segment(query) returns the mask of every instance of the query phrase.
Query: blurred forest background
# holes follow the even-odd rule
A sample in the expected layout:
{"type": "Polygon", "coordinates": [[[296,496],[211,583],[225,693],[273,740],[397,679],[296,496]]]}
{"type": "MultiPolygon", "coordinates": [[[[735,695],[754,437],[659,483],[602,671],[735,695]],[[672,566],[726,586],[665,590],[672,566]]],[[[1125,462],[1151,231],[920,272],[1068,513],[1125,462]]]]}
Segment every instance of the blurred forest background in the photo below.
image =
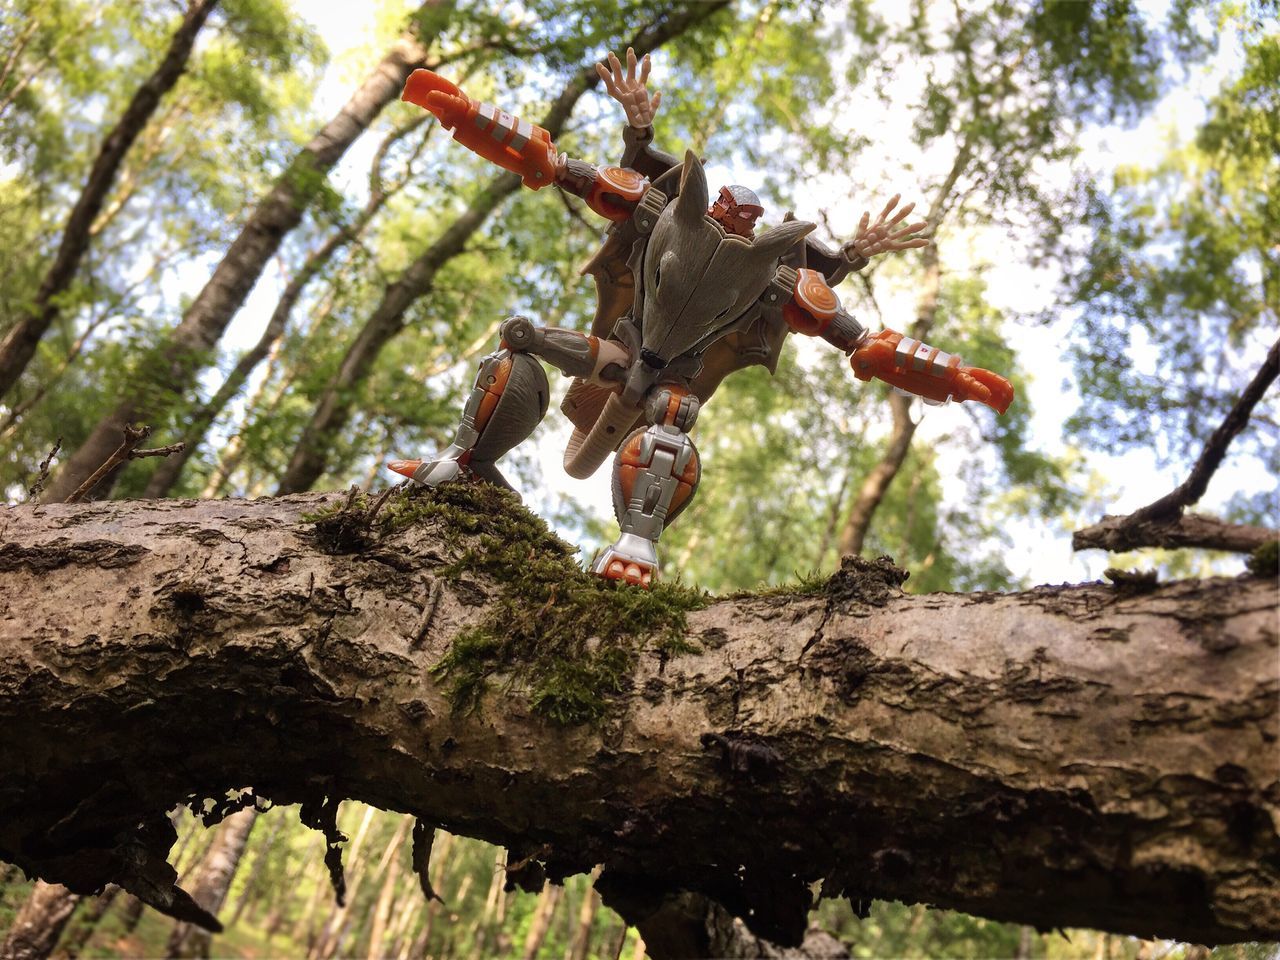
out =
{"type": "MultiPolygon", "coordinates": [[[[21,503],[57,444],[45,493],[69,494],[120,442],[122,421],[149,424],[152,446],[186,442],[181,454],[135,460],[96,487],[95,497],[221,497],[388,485],[387,458],[422,456],[449,442],[464,392],[504,317],[521,311],[543,324],[585,329],[593,310],[592,286],[577,275],[603,228],[576,198],[518,190],[397,97],[409,70],[428,64],[480,97],[551,129],[560,148],[585,159],[616,162],[624,120],[589,68],[609,50],[653,50],[659,145],[706,156],[711,181],[753,185],[775,223],[786,209],[818,222],[829,243],[851,238],[859,214],[899,191],[934,223],[935,247],[881,259],[838,291],[867,326],[900,328],[1012,378],[1020,395],[1006,418],[970,405],[930,410],[854,379],[841,355],[793,338],[775,378],[756,367],[731,378],[699,423],[704,480],[693,506],[663,540],[666,570],[710,591],[748,589],[834,568],[842,553],[888,553],[911,572],[909,591],[1000,589],[1097,575],[1107,563],[1183,576],[1239,570],[1240,560],[1206,551],[1071,556],[1069,531],[1173,489],[1260,364],[1280,325],[1280,28],[1274,3],[1185,0],[648,0],[365,0],[0,0],[0,494],[21,503]]],[[[323,842],[288,809],[238,813],[209,830],[183,810],[172,862],[229,928],[212,942],[112,891],[82,900],[0,865],[0,932],[24,909],[44,918],[58,956],[593,957],[643,956],[643,945],[578,877],[536,895],[503,891],[502,851],[464,838],[437,837],[430,873],[443,901],[424,901],[411,870],[404,817],[345,804],[348,906],[335,906],[322,860],[323,842]]],[[[1208,955],[1202,948],[1078,931],[1044,932],[916,906],[877,903],[865,920],[830,900],[813,917],[858,956],[1147,958],[1208,955]]],[[[607,478],[572,483],[557,467],[568,429],[555,412],[507,469],[528,502],[589,553],[613,537],[607,478]]],[[[1277,526],[1280,420],[1274,395],[1259,404],[1201,507],[1234,522],[1277,526]]],[[[1274,945],[1218,948],[1221,957],[1276,956],[1274,945]]]]}

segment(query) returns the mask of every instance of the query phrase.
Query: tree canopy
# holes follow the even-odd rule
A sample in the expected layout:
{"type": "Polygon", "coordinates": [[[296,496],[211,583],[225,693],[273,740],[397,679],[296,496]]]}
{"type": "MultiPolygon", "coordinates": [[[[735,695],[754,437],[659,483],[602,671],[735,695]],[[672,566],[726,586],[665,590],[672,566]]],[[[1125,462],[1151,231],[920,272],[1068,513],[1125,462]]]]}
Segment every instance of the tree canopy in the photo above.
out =
{"type": "MultiPolygon", "coordinates": [[[[92,499],[248,497],[390,486],[388,458],[426,456],[448,444],[479,359],[495,347],[501,320],[519,312],[548,327],[589,328],[595,289],[579,272],[599,246],[604,224],[574,195],[530,190],[455,144],[430,116],[397,98],[410,70],[429,65],[477,97],[553,130],[558,149],[593,162],[618,161],[624,116],[597,81],[592,64],[629,44],[652,54],[658,147],[703,156],[713,181],[755,188],[772,226],[792,211],[834,246],[852,237],[860,216],[898,193],[930,222],[931,247],[878,258],[838,286],[840,301],[868,327],[896,329],[1010,377],[1018,397],[1005,417],[973,404],[929,407],[853,377],[845,357],[823,343],[791,336],[774,375],[758,365],[729,377],[697,422],[703,480],[695,499],[661,541],[664,575],[692,594],[820,589],[848,554],[893,556],[909,594],[1025,590],[1037,582],[1097,579],[1107,566],[1154,578],[1274,573],[1274,532],[1280,525],[1280,400],[1262,371],[1280,328],[1280,23],[1267,2],[1008,0],[817,1],[383,0],[337,16],[303,0],[15,0],[0,10],[0,489],[9,505],[65,499],[108,459],[129,423],[146,422],[152,447],[184,443],[181,453],[125,459],[95,486],[92,499]],[[1150,505],[1199,470],[1209,532],[1114,540],[1111,551],[1071,551],[1071,533],[1150,505]]],[[[230,894],[269,944],[276,935],[322,959],[347,950],[562,952],[607,951],[637,942],[584,878],[509,902],[492,875],[535,851],[438,840],[431,866],[445,901],[408,907],[415,863],[396,814],[343,812],[342,832],[365,835],[367,876],[341,916],[324,899],[322,865],[302,827],[254,827],[230,894]]],[[[1133,956],[1149,948],[1117,936],[1066,937],[964,914],[850,896],[813,914],[858,954],[1133,956]]],[[[608,476],[572,482],[558,468],[570,427],[555,413],[502,464],[526,502],[588,558],[614,531],[608,476]]],[[[30,886],[0,873],[0,927],[30,886]]],[[[186,812],[176,818],[193,839],[187,865],[195,871],[205,840],[186,812]]],[[[553,412],[568,381],[552,375],[553,412]]]]}

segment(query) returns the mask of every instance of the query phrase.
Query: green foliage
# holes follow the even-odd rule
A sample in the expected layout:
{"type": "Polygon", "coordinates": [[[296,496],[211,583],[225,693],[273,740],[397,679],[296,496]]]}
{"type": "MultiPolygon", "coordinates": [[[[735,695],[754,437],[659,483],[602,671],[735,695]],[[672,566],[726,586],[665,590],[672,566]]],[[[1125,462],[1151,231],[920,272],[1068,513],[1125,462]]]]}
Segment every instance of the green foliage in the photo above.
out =
{"type": "MultiPolygon", "coordinates": [[[[1277,328],[1280,278],[1273,226],[1280,221],[1280,44],[1265,5],[1175,0],[1162,26],[1128,0],[884,4],[742,1],[655,53],[654,85],[665,93],[656,136],[665,149],[695,148],[762,192],[770,209],[820,219],[834,182],[868,191],[879,177],[936,214],[943,276],[931,342],[1012,378],[1020,398],[1004,418],[969,404],[931,412],[868,531],[865,553],[888,553],[911,572],[911,591],[1016,586],[1006,561],[1012,521],[1051,525],[1078,520],[1091,479],[1077,454],[1034,432],[1030,377],[1040,365],[1007,346],[1018,317],[998,308],[987,259],[964,255],[969,245],[1071,273],[1071,296],[1054,317],[1080,316],[1071,345],[1084,406],[1068,426],[1073,441],[1115,453],[1156,443],[1165,463],[1187,460],[1251,372],[1251,358],[1277,328]],[[1242,53],[1195,137],[1120,171],[1115,185],[1092,181],[1079,152],[1100,125],[1133,122],[1191,61],[1239,38],[1242,53]],[[902,117],[912,142],[879,144],[887,129],[864,122],[878,99],[902,117]]],[[[72,448],[125,389],[145,389],[162,339],[265,189],[326,118],[310,102],[328,55],[284,0],[223,0],[182,80],[134,149],[95,234],[93,253],[13,402],[27,408],[12,426],[0,409],[0,488],[24,487],[58,435],[72,448]]],[[[699,495],[662,543],[664,565],[703,589],[822,591],[853,496],[883,455],[889,415],[883,386],[854,382],[843,356],[793,337],[775,378],[755,367],[725,382],[695,434],[705,467],[699,495]]],[[[503,493],[474,486],[388,500],[370,537],[421,524],[463,532],[449,575],[493,584],[493,616],[460,639],[437,667],[460,709],[475,708],[491,690],[516,691],[536,714],[562,724],[603,723],[641,656],[680,656],[684,613],[707,601],[702,592],[664,581],[654,592],[615,588],[583,573],[571,549],[503,493]]],[[[388,454],[423,455],[447,443],[479,355],[493,348],[498,321],[518,311],[543,324],[585,329],[593,311],[591,283],[576,274],[598,243],[602,225],[577,201],[546,190],[511,196],[407,312],[404,328],[349,391],[358,412],[329,445],[328,488],[372,482],[388,454]]],[[[0,86],[0,330],[34,292],[101,137],[163,52],[176,18],[171,3],[16,0],[0,8],[0,59],[19,51],[0,86]]],[[[390,151],[387,177],[409,179],[361,238],[319,271],[279,348],[220,419],[175,493],[198,495],[226,468],[220,493],[261,494],[273,489],[323,391],[386,291],[491,180],[493,169],[428,126],[390,151]]],[[[571,74],[674,3],[535,0],[518,5],[462,0],[420,12],[445,73],[473,94],[536,121],[571,74]]],[[[880,903],[860,922],[845,903],[825,903],[821,919],[864,956],[1012,956],[1026,936],[1033,956],[1135,958],[1138,942],[1084,932],[1044,936],[958,914],[880,903]]],[[[512,897],[503,920],[484,917],[496,851],[479,843],[437,844],[445,902],[410,925],[430,956],[517,953],[534,917],[534,896],[512,897]]],[[[306,903],[317,895],[312,931],[328,916],[327,882],[312,860],[319,839],[293,826],[263,856],[261,894],[216,952],[293,956],[307,952],[306,903]]],[[[265,301],[363,200],[364,170],[288,174],[316,203],[259,287],[265,301]]],[[[586,160],[617,160],[621,113],[598,93],[585,98],[557,146],[586,160]]],[[[870,326],[888,292],[919,289],[921,260],[908,253],[840,289],[842,300],[870,326]]],[[[151,914],[127,942],[110,914],[88,955],[159,954],[169,926],[151,914]]],[[[352,84],[402,28],[402,6],[384,4],[371,44],[348,53],[341,69],[352,84]]],[[[157,397],[168,412],[154,434],[166,443],[219,382],[216,370],[187,395],[157,397]]],[[[1278,474],[1275,401],[1268,399],[1241,444],[1278,474]]],[[[557,496],[556,517],[580,540],[612,540],[614,525],[557,496]]],[[[227,371],[266,318],[254,303],[231,338],[201,358],[227,371]]],[[[1226,513],[1240,522],[1275,523],[1276,497],[1252,492],[1234,497],[1226,513]]],[[[359,890],[346,951],[361,956],[377,883],[359,890]]],[[[1114,559],[1196,576],[1206,563],[1185,553],[1114,559]]],[[[606,910],[597,920],[594,952],[613,957],[621,922],[606,910]]],[[[416,114],[396,103],[369,133],[378,139],[416,114]]],[[[115,494],[140,494],[154,460],[126,472],[115,494]]],[[[547,938],[546,954],[565,952],[567,902],[547,938]]],[[[531,491],[552,485],[516,455],[516,472],[531,491]]],[[[386,846],[396,823],[380,814],[369,842],[386,846]]],[[[22,885],[0,892],[0,927],[22,885]]],[[[901,330],[914,318],[910,306],[883,319],[901,330]]],[[[832,220],[833,239],[846,239],[855,223],[832,220]]],[[[580,904],[586,878],[570,879],[571,897],[580,904]]],[[[1215,952],[1243,959],[1261,954],[1246,947],[1215,952]]],[[[1253,561],[1274,576],[1274,555],[1253,561]]]]}
{"type": "MultiPolygon", "coordinates": [[[[1095,196],[1090,218],[1095,237],[1090,255],[1073,278],[1071,301],[1081,312],[1080,335],[1071,346],[1085,404],[1067,425],[1072,435],[1084,444],[1113,452],[1152,445],[1163,463],[1191,461],[1234,402],[1280,323],[1280,260],[1273,240],[1280,211],[1280,35],[1275,30],[1244,42],[1244,71],[1211,102],[1206,122],[1193,142],[1174,144],[1155,165],[1120,169],[1113,194],[1095,196]]],[[[1273,429],[1248,431],[1234,446],[1260,458],[1274,474],[1280,471],[1280,447],[1273,429]]],[[[1275,402],[1264,400],[1258,412],[1274,421],[1275,402]]]]}

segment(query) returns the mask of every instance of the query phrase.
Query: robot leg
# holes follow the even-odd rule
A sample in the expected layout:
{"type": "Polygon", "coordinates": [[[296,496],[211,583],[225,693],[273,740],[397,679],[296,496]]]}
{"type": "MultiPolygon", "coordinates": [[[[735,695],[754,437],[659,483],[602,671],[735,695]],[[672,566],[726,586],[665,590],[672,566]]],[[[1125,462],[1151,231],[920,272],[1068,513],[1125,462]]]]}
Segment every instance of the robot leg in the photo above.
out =
{"type": "Polygon", "coordinates": [[[495,461],[530,435],[547,411],[549,400],[548,381],[541,365],[533,356],[503,348],[483,359],[472,391],[464,407],[461,420],[454,441],[433,460],[397,460],[388,465],[390,469],[426,486],[436,486],[452,480],[473,475],[500,485],[510,486],[495,465],[495,461]]]}
{"type": "Polygon", "coordinates": [[[659,389],[647,407],[652,425],[636,430],[626,439],[615,459],[613,483],[614,508],[621,530],[618,540],[598,556],[591,570],[599,576],[648,587],[659,572],[656,545],[663,530],[690,503],[700,478],[700,463],[697,452],[686,432],[696,417],[698,400],[680,391],[659,389]]]}

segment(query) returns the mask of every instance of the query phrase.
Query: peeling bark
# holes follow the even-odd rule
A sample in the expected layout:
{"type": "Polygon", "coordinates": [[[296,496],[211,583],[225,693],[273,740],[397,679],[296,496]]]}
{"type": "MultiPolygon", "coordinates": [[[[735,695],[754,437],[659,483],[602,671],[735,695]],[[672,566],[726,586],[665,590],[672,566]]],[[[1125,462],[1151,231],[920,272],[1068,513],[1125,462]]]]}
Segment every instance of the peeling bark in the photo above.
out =
{"type": "Polygon", "coordinates": [[[1264,527],[1230,523],[1200,514],[1182,514],[1167,518],[1135,522],[1133,515],[1106,515],[1098,523],[1074,532],[1072,536],[1072,550],[1097,549],[1120,552],[1146,547],[1159,547],[1173,549],[1190,547],[1244,553],[1250,553],[1269,542],[1280,540],[1280,531],[1264,527]]]}
{"type": "Polygon", "coordinates": [[[789,946],[804,937],[812,881],[828,896],[925,902],[1042,928],[1079,925],[1209,944],[1280,937],[1280,792],[1277,598],[1273,581],[1245,578],[1144,585],[1041,587],[1018,594],[903,595],[900,572],[887,563],[850,560],[821,594],[730,598],[688,614],[685,636],[701,650],[677,656],[642,647],[638,665],[599,726],[559,727],[532,712],[518,687],[486,696],[479,711],[457,714],[432,670],[462,630],[478,625],[503,593],[499,582],[446,569],[483,534],[434,518],[348,540],[319,540],[300,515],[342,500],[332,493],[247,501],[174,501],[25,506],[0,511],[0,769],[13,772],[0,791],[0,858],[85,894],[113,881],[172,913],[183,900],[160,882],[174,831],[164,812],[194,796],[219,798],[247,784],[277,804],[353,798],[511,848],[534,852],[552,881],[601,863],[600,896],[642,930],[680,890],[704,895],[745,920],[755,935],[789,946]]]}

